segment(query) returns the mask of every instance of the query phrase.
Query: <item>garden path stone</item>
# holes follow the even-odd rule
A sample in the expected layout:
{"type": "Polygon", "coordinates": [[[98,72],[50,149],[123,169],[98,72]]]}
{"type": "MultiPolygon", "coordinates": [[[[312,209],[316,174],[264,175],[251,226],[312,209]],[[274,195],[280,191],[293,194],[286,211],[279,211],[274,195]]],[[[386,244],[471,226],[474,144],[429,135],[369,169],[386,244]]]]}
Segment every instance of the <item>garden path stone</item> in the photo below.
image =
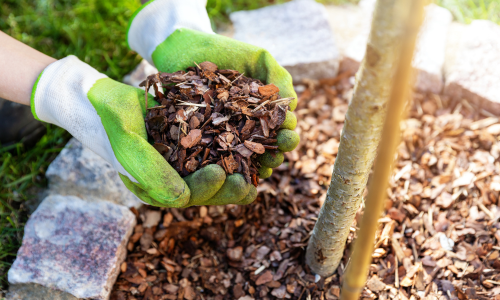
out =
{"type": "Polygon", "coordinates": [[[433,4],[430,4],[425,7],[425,18],[420,30],[413,60],[413,65],[416,70],[416,80],[415,85],[416,89],[422,92],[431,92],[437,94],[441,92],[443,88],[443,75],[442,71],[445,60],[446,39],[449,27],[452,22],[452,13],[446,9],[433,4]]]}
{"type": "Polygon", "coordinates": [[[29,300],[33,299],[40,300],[79,300],[76,297],[68,293],[50,288],[37,284],[14,284],[9,286],[9,290],[6,296],[5,300],[29,300]]]}
{"type": "MultiPolygon", "coordinates": [[[[52,296],[46,288],[63,291],[79,298],[108,299],[114,283],[120,271],[119,265],[124,261],[126,254],[126,244],[136,223],[136,219],[133,213],[127,208],[107,201],[95,202],[89,202],[73,196],[50,195],[44,200],[26,223],[22,245],[16,259],[8,273],[8,280],[12,287],[11,295],[20,294],[19,290],[24,290],[24,300],[41,300],[40,295],[52,296]],[[18,287],[17,284],[28,284],[30,287],[18,287]]],[[[60,299],[73,299],[67,295],[59,293],[60,299]]]]}
{"type": "MultiPolygon", "coordinates": [[[[445,60],[446,40],[448,29],[452,21],[452,15],[447,9],[431,4],[425,7],[425,19],[419,34],[415,54],[413,61],[413,66],[416,71],[416,77],[415,88],[422,92],[428,92],[439,93],[443,88],[443,77],[442,70],[445,60]]],[[[375,2],[374,0],[362,0],[357,7],[352,5],[346,6],[327,6],[329,21],[336,38],[339,42],[342,58],[340,65],[340,71],[356,72],[365,54],[375,2]]]]}
{"type": "Polygon", "coordinates": [[[138,207],[143,204],[134,194],[127,189],[112,166],[99,156],[89,149],[85,147],[76,139],[72,138],[58,156],[50,165],[46,173],[49,183],[49,194],[74,195],[90,201],[99,201],[102,199],[130,207],[138,207]]]}
{"type": "Polygon", "coordinates": [[[490,112],[496,115],[500,115],[500,70],[498,67],[500,64],[500,26],[492,22],[484,20],[475,20],[471,24],[464,27],[451,37],[449,44],[450,51],[447,54],[445,69],[446,82],[444,92],[448,95],[458,100],[465,99],[490,112]]]}
{"type": "Polygon", "coordinates": [[[374,1],[370,0],[363,0],[357,5],[348,4],[344,5],[325,5],[330,26],[338,45],[341,56],[340,67],[340,72],[345,72],[356,73],[364,56],[366,45],[370,30],[372,16],[374,8],[374,1]]]}
{"type": "Polygon", "coordinates": [[[329,25],[326,11],[323,5],[319,4],[312,0],[296,0],[285,3],[248,11],[231,12],[230,17],[234,27],[234,38],[266,49],[273,55],[277,62],[288,70],[296,82],[304,78],[316,78],[335,77],[338,71],[339,53],[329,25]]]}

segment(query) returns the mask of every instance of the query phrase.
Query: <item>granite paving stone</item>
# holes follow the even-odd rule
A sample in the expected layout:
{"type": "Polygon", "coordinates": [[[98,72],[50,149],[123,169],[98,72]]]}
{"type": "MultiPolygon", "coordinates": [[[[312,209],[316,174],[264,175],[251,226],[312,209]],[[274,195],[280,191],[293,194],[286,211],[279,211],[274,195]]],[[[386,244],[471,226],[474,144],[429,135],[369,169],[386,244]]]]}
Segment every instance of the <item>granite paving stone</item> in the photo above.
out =
{"type": "Polygon", "coordinates": [[[451,97],[459,100],[466,99],[471,102],[495,115],[500,116],[500,26],[490,21],[482,20],[475,20],[469,25],[465,26],[460,30],[458,35],[454,35],[454,41],[449,42],[452,48],[448,51],[446,60],[445,69],[446,82],[444,92],[451,97]]]}
{"type": "Polygon", "coordinates": [[[338,73],[339,53],[329,25],[326,11],[324,6],[312,0],[296,0],[285,3],[248,11],[231,12],[230,17],[234,27],[234,38],[263,48],[269,51],[281,65],[289,71],[296,82],[304,78],[320,78],[333,77],[338,73]]]}
{"type": "Polygon", "coordinates": [[[38,208],[30,217],[25,227],[23,242],[16,259],[8,273],[8,280],[15,291],[17,284],[42,285],[41,290],[32,285],[29,289],[34,291],[26,300],[39,300],[36,295],[45,294],[46,288],[58,290],[68,293],[78,298],[103,299],[108,299],[113,285],[120,271],[119,267],[126,255],[126,244],[136,223],[136,219],[133,213],[127,208],[107,201],[95,202],[89,202],[74,196],[51,195],[44,199],[38,208]]]}
{"type": "Polygon", "coordinates": [[[57,157],[50,165],[46,173],[49,183],[49,194],[74,195],[91,201],[96,199],[98,201],[102,199],[130,207],[139,207],[142,203],[137,196],[128,190],[121,180],[116,171],[111,165],[99,156],[89,149],[85,147],[77,140],[74,138],[69,141],[65,147],[57,157]]]}
{"type": "Polygon", "coordinates": [[[9,286],[9,290],[6,296],[6,300],[70,300],[78,300],[78,298],[66,292],[62,291],[52,288],[45,287],[41,285],[37,284],[14,284],[9,286]]]}
{"type": "MultiPolygon", "coordinates": [[[[442,70],[445,60],[446,39],[450,25],[452,22],[452,14],[446,9],[433,4],[425,6],[425,18],[421,29],[419,33],[413,65],[416,72],[415,87],[419,92],[427,92],[438,93],[442,91],[443,87],[443,77],[442,70]]],[[[373,0],[361,0],[358,6],[327,6],[327,9],[329,21],[336,38],[339,42],[342,58],[340,64],[340,72],[348,71],[352,73],[356,72],[365,54],[368,37],[370,32],[371,22],[375,1],[373,0]]]]}
{"type": "Polygon", "coordinates": [[[413,65],[416,70],[415,86],[417,90],[424,92],[431,92],[437,94],[441,92],[443,88],[443,76],[442,69],[444,64],[445,58],[446,39],[450,25],[452,21],[452,14],[446,9],[433,4],[425,6],[425,18],[419,33],[415,54],[413,60],[413,65]]]}

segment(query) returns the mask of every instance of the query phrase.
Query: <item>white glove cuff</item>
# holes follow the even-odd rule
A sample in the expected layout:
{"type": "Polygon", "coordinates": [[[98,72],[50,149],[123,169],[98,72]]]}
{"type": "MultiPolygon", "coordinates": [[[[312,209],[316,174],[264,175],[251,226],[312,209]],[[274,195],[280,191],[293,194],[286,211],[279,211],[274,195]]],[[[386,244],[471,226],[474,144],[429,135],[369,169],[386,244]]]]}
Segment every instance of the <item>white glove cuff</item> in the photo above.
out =
{"type": "Polygon", "coordinates": [[[37,83],[31,104],[37,117],[41,120],[56,125],[65,129],[85,146],[100,156],[113,166],[118,172],[130,178],[133,182],[137,182],[123,167],[116,158],[100,118],[95,109],[89,100],[87,94],[97,80],[108,77],[73,56],[69,56],[51,64],[44,70],[37,83]]]}
{"type": "Polygon", "coordinates": [[[150,63],[154,65],[152,59],[152,54],[159,44],[165,41],[169,35],[179,28],[186,28],[207,33],[213,33],[208,15],[206,11],[206,0],[156,0],[142,7],[142,8],[133,18],[128,31],[128,43],[131,49],[137,52],[150,63]]]}
{"type": "MultiPolygon", "coordinates": [[[[77,57],[71,55],[49,65],[43,72],[37,84],[34,100],[35,110],[37,116],[40,120],[57,125],[64,128],[71,123],[81,123],[81,119],[75,120],[74,118],[80,110],[91,111],[97,116],[94,108],[88,100],[87,95],[88,92],[98,79],[108,77],[93,68],[79,60],[77,57]]],[[[88,119],[88,114],[83,119],[88,119]]]]}

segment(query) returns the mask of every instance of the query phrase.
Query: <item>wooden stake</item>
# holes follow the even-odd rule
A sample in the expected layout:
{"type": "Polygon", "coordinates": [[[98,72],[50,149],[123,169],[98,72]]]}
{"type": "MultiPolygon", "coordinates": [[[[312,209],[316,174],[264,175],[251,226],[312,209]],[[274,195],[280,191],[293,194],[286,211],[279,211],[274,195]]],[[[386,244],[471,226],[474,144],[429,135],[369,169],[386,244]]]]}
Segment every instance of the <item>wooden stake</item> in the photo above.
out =
{"type": "Polygon", "coordinates": [[[351,264],[344,275],[344,279],[341,294],[341,300],[357,300],[365,284],[373,250],[374,240],[379,218],[384,206],[388,181],[391,172],[395,151],[399,141],[400,129],[399,125],[404,108],[410,92],[410,81],[413,70],[411,65],[417,36],[423,17],[423,7],[426,0],[403,0],[398,2],[398,8],[400,20],[404,27],[405,33],[402,37],[399,61],[394,78],[386,119],[384,123],[379,151],[375,162],[373,175],[372,175],[365,204],[365,212],[361,221],[359,234],[354,244],[351,264]]]}

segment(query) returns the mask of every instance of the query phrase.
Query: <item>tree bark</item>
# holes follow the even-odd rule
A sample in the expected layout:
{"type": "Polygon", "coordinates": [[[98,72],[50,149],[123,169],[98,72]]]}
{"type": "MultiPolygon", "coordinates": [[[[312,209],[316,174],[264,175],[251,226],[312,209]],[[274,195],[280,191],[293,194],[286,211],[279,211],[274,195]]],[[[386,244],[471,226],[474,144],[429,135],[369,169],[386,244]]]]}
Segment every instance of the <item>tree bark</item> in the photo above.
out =
{"type": "Polygon", "coordinates": [[[357,78],[352,99],[347,112],[331,182],[327,194],[326,200],[321,208],[317,222],[310,237],[306,255],[306,262],[315,273],[324,276],[330,276],[336,270],[343,255],[346,240],[357,211],[360,205],[367,181],[377,150],[386,114],[386,108],[391,90],[391,82],[395,72],[400,46],[398,40],[401,36],[402,31],[397,19],[398,9],[396,3],[408,1],[386,0],[378,0],[375,9],[372,21],[371,31],[367,45],[365,57],[357,74],[357,78]]]}

